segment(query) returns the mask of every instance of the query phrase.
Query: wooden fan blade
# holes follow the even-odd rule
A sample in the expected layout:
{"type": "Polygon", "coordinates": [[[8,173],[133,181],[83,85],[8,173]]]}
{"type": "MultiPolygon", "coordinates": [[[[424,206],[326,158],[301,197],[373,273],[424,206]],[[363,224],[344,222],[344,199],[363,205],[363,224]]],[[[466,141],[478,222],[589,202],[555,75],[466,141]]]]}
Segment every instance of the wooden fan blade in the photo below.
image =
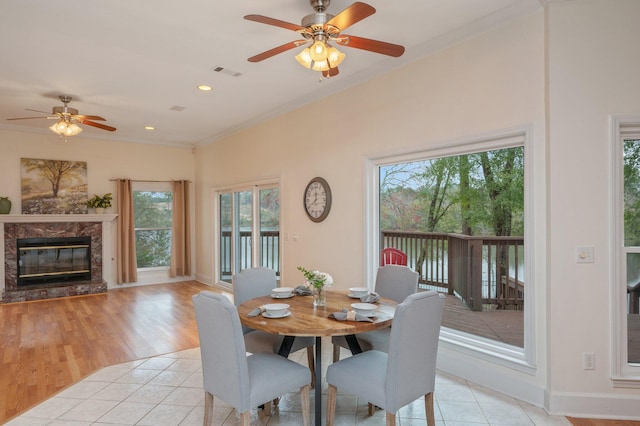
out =
{"type": "Polygon", "coordinates": [[[110,131],[114,131],[117,129],[114,127],[86,120],[82,120],[78,119],[78,121],[82,124],[87,125],[105,130],[110,131]]]}
{"type": "Polygon", "coordinates": [[[339,71],[337,67],[335,68],[329,68],[329,70],[323,71],[322,72],[323,77],[327,78],[332,77],[333,77],[339,74],[339,71]]]}
{"type": "Polygon", "coordinates": [[[89,115],[75,115],[72,117],[76,119],[91,120],[105,121],[107,120],[99,116],[89,115]]]}
{"type": "MultiPolygon", "coordinates": [[[[30,117],[12,118],[7,118],[7,120],[17,120],[34,119],[46,119],[50,117],[44,116],[40,116],[38,117],[30,117]]],[[[57,118],[56,116],[55,118],[57,118]]]]}
{"type": "Polygon", "coordinates": [[[341,31],[375,13],[376,9],[366,3],[356,2],[339,13],[326,23],[336,27],[341,31]]]}
{"type": "Polygon", "coordinates": [[[306,40],[297,40],[277,47],[261,53],[252,57],[248,58],[248,62],[259,62],[263,60],[271,57],[278,54],[292,49],[298,47],[307,42],[306,40]]]}
{"type": "Polygon", "coordinates": [[[299,25],[276,19],[260,15],[251,14],[244,16],[244,19],[264,24],[271,25],[290,30],[295,31],[302,31],[306,29],[299,25]]]}
{"type": "Polygon", "coordinates": [[[403,46],[361,37],[342,35],[334,41],[341,46],[350,47],[369,51],[390,56],[397,57],[401,56],[405,50],[403,46]]]}

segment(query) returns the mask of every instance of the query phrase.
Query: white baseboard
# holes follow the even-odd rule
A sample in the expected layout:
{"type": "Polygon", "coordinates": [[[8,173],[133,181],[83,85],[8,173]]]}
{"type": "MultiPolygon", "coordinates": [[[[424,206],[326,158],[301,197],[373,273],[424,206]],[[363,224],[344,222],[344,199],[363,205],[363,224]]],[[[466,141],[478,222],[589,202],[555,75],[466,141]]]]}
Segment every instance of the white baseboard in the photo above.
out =
{"type": "Polygon", "coordinates": [[[561,414],[567,416],[609,419],[640,420],[640,394],[636,395],[600,394],[575,393],[571,392],[551,392],[547,397],[548,411],[552,414],[561,414]]]}

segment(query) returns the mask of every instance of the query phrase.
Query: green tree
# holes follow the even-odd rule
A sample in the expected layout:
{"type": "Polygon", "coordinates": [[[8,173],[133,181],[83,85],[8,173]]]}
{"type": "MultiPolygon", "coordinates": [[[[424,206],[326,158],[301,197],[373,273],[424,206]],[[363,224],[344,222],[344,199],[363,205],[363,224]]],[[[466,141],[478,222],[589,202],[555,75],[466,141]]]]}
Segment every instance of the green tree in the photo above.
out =
{"type": "Polygon", "coordinates": [[[523,172],[523,162],[522,149],[513,148],[488,152],[479,153],[481,167],[484,179],[484,190],[488,196],[489,214],[488,221],[492,228],[494,236],[508,236],[512,235],[514,215],[522,211],[524,187],[523,172]]]}
{"type": "Polygon", "coordinates": [[[260,191],[260,219],[261,227],[268,227],[276,229],[279,227],[280,204],[279,197],[279,191],[276,187],[271,189],[264,189],[260,191]]]}
{"type": "Polygon", "coordinates": [[[393,165],[383,168],[381,175],[380,200],[380,221],[382,229],[431,232],[453,232],[471,235],[493,235],[497,236],[524,235],[524,151],[522,147],[516,147],[460,156],[393,165]]]}
{"type": "Polygon", "coordinates": [[[418,192],[419,199],[423,201],[427,209],[425,230],[428,232],[433,232],[439,229],[440,222],[452,206],[454,202],[453,193],[457,186],[457,159],[453,157],[446,157],[429,161],[428,165],[420,175],[424,183],[418,192]]]}
{"type": "Polygon", "coordinates": [[[135,217],[134,222],[136,230],[136,254],[138,267],[146,267],[169,266],[171,258],[172,198],[172,192],[151,192],[135,191],[133,195],[135,217]]]}
{"type": "Polygon", "coordinates": [[[624,140],[624,162],[623,177],[624,191],[623,195],[624,199],[624,242],[625,246],[640,246],[640,140],[624,140]]]}

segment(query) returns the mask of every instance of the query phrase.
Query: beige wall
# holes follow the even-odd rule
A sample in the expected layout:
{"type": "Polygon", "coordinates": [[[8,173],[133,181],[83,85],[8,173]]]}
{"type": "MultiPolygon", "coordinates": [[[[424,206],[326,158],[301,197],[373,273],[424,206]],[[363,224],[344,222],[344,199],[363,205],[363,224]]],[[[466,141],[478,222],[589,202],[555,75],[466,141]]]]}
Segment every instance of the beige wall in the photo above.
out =
{"type": "Polygon", "coordinates": [[[590,0],[552,4],[549,8],[549,203],[549,276],[548,280],[549,300],[547,309],[549,320],[550,398],[558,404],[552,408],[570,412],[576,409],[575,401],[568,400],[571,395],[578,395],[578,409],[585,407],[596,412],[610,411],[612,415],[623,415],[627,412],[612,400],[612,394],[631,394],[635,396],[635,417],[640,418],[640,390],[613,389],[610,378],[612,361],[610,354],[612,341],[611,278],[610,208],[611,144],[609,122],[611,114],[640,114],[640,57],[638,53],[640,2],[636,0],[590,0]],[[575,246],[595,246],[595,260],[594,264],[576,264],[574,258],[575,246]],[[582,352],[594,352],[596,356],[596,371],[583,371],[582,366],[582,352]]]}
{"type": "MultiPolygon", "coordinates": [[[[110,141],[102,139],[91,139],[83,134],[69,139],[67,143],[59,140],[56,135],[48,131],[41,133],[29,133],[0,130],[0,196],[9,196],[12,201],[12,214],[20,214],[20,158],[32,158],[83,161],[87,161],[88,187],[89,195],[111,192],[115,194],[115,183],[108,180],[115,178],[127,178],[145,180],[195,179],[195,160],[190,148],[182,148],[110,141]]],[[[147,284],[167,281],[169,275],[163,272],[159,274],[141,274],[138,284],[147,284]]],[[[116,276],[115,263],[105,259],[105,268],[108,264],[112,269],[112,277],[116,276]]],[[[114,200],[114,205],[111,210],[115,213],[118,200],[114,200]]],[[[109,282],[109,288],[114,287],[115,283],[109,282]]],[[[115,243],[115,221],[113,227],[115,243]]],[[[116,253],[113,245],[112,253],[116,253]]]]}

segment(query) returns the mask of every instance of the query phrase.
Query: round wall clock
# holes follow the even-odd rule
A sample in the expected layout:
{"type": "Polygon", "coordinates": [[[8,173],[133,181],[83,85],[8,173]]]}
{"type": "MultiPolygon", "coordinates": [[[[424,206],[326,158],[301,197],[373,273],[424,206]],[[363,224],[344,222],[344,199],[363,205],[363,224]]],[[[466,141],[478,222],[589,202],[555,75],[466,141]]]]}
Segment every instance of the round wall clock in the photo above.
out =
{"type": "Polygon", "coordinates": [[[310,219],[315,222],[321,222],[328,216],[331,206],[331,191],[329,185],[326,180],[320,177],[315,177],[310,181],[305,190],[303,201],[305,210],[310,219]]]}

